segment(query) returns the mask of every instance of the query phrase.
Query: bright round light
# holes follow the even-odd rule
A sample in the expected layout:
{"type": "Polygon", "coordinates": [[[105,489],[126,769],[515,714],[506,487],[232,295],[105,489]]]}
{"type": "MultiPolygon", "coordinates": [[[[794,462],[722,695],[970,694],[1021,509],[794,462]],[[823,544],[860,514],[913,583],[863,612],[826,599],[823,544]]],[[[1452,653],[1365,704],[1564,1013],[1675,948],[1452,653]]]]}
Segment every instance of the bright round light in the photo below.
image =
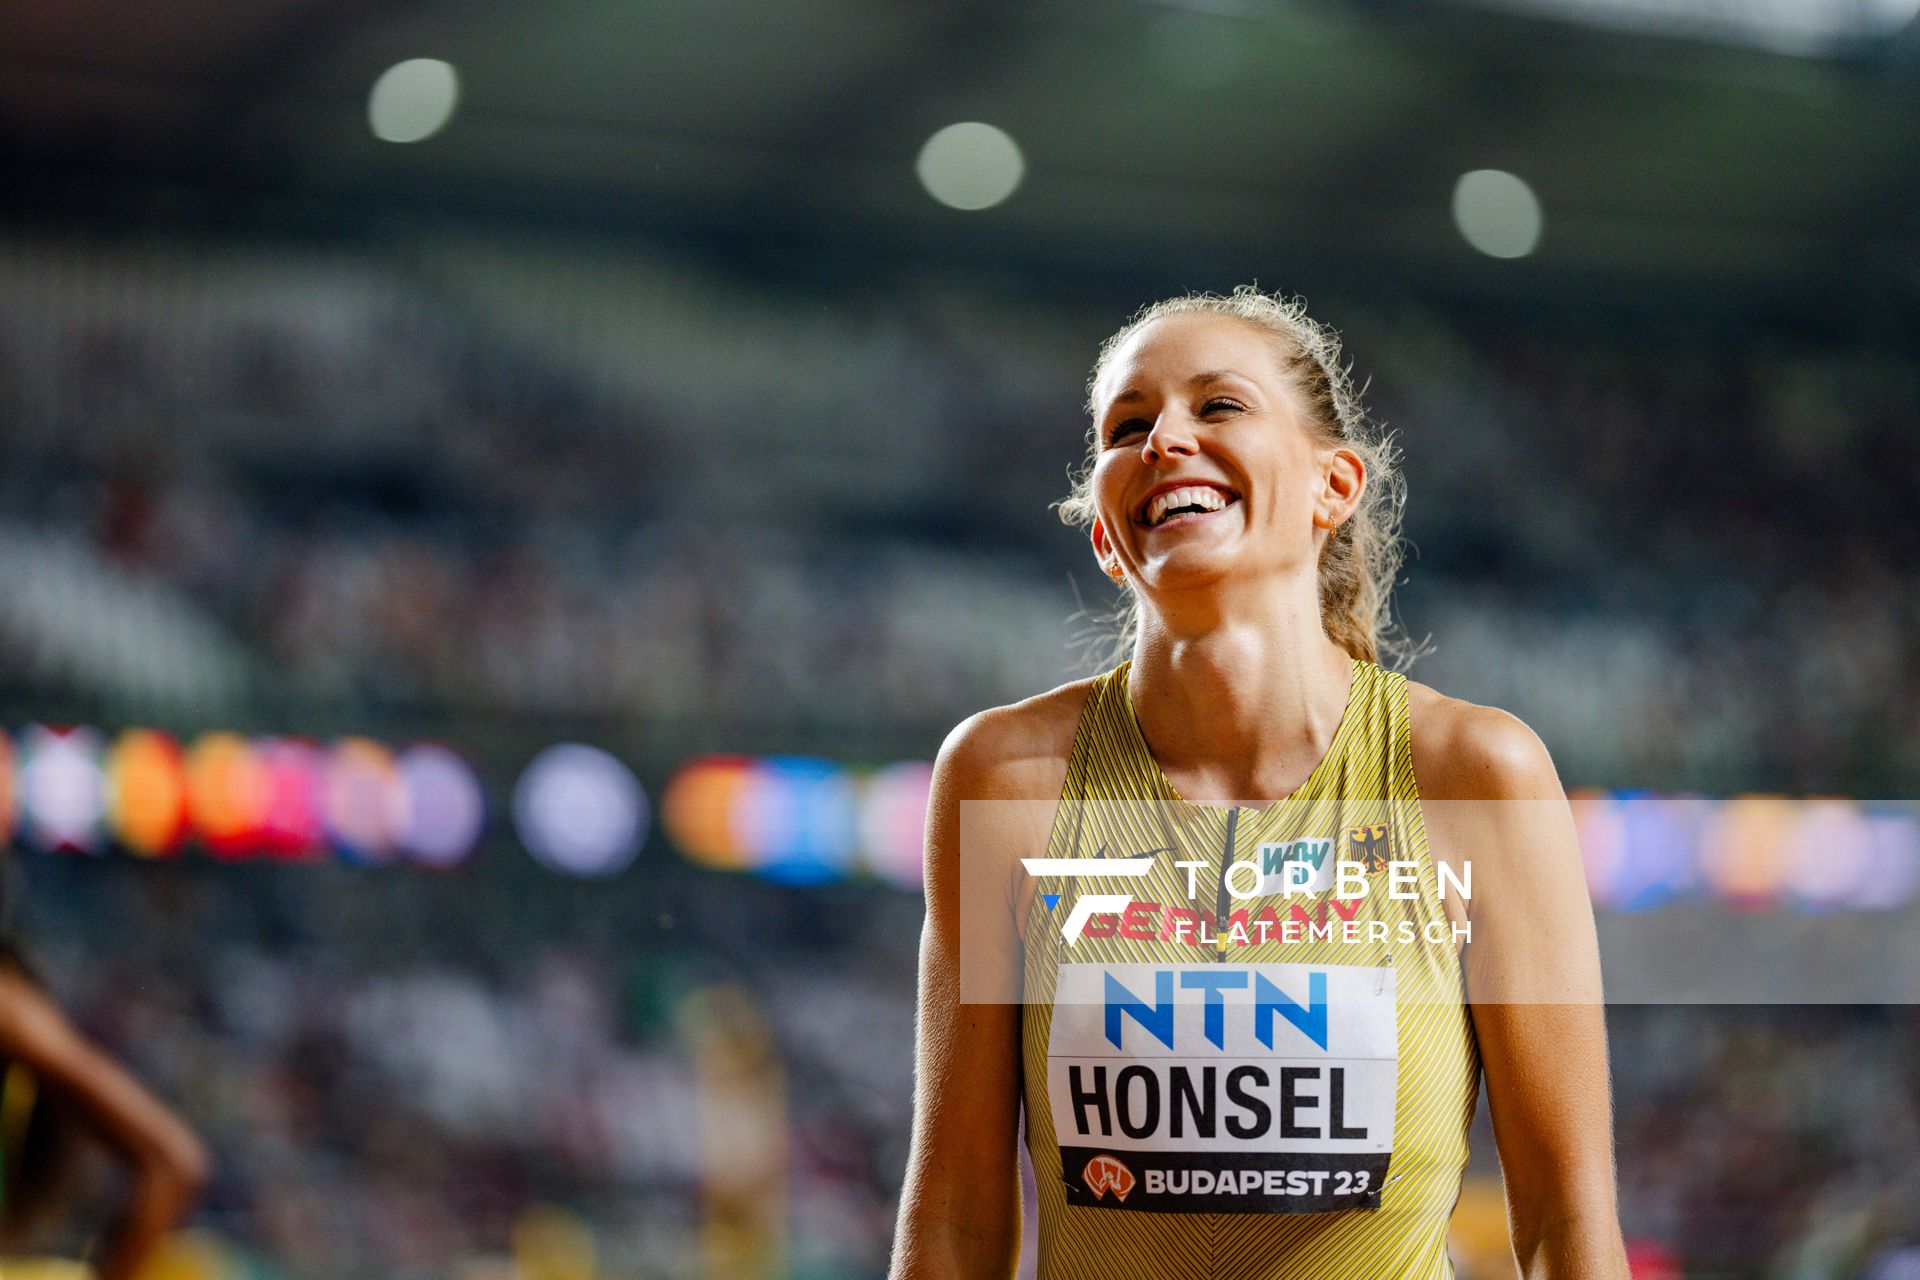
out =
{"type": "Polygon", "coordinates": [[[266,780],[253,745],[238,734],[219,730],[200,736],[186,756],[188,822],[208,851],[218,858],[239,858],[249,855],[257,843],[268,800],[266,780]]]}
{"type": "Polygon", "coordinates": [[[1627,793],[1617,796],[1624,847],[1624,862],[1616,870],[1616,905],[1623,911],[1638,911],[1656,908],[1694,885],[1693,867],[1700,829],[1711,809],[1697,800],[1644,793],[1627,793]]]}
{"type": "Polygon", "coordinates": [[[1460,233],[1473,248],[1496,258],[1518,258],[1532,253],[1540,240],[1543,224],[1541,206],[1532,189],[1520,178],[1505,171],[1485,169],[1464,173],[1456,183],[1452,203],[1453,216],[1460,233]]]}
{"type": "Polygon", "coordinates": [[[105,778],[101,763],[102,743],[98,732],[86,726],[64,729],[37,725],[29,727],[21,738],[19,789],[24,831],[41,849],[95,852],[105,808],[105,778]]]}
{"type": "Polygon", "coordinates": [[[444,128],[454,113],[459,94],[458,76],[451,65],[438,59],[418,58],[401,62],[386,70],[373,85],[368,104],[369,123],[376,138],[395,143],[414,143],[432,136],[444,128]]]}
{"type": "Polygon", "coordinates": [[[1920,891],[1920,825],[1916,825],[1911,809],[1904,806],[1900,811],[1871,813],[1867,815],[1872,851],[1872,871],[1855,890],[1852,904],[1862,909],[1878,911],[1898,909],[1910,903],[1920,891]]]}
{"type": "Polygon", "coordinates": [[[822,884],[841,878],[851,863],[854,841],[854,794],[845,772],[830,761],[806,757],[773,757],[756,763],[750,782],[740,795],[741,811],[737,817],[754,871],[765,878],[787,884],[822,884]]]}
{"type": "Polygon", "coordinates": [[[887,882],[909,890],[921,889],[924,879],[923,840],[932,771],[931,765],[923,762],[903,762],[887,766],[868,778],[862,792],[859,811],[860,849],[867,867],[887,882]]]}
{"type": "Polygon", "coordinates": [[[661,814],[663,825],[674,845],[690,862],[714,869],[735,871],[747,869],[747,848],[738,820],[741,796],[748,790],[753,774],[749,758],[712,756],[689,761],[669,781],[662,795],[661,814]]]}
{"type": "Polygon", "coordinates": [[[1793,801],[1773,797],[1747,796],[1724,801],[1705,824],[1700,847],[1700,868],[1723,905],[1739,909],[1756,909],[1776,905],[1789,869],[1790,843],[1798,815],[1793,801]]]}
{"type": "Polygon", "coordinates": [[[471,767],[457,753],[436,744],[419,744],[407,748],[398,757],[398,768],[409,800],[407,820],[399,835],[399,847],[412,861],[441,871],[458,865],[472,855],[481,833],[486,812],[482,785],[471,767]]]}
{"type": "Polygon", "coordinates": [[[1590,899],[1598,906],[1617,909],[1621,899],[1620,884],[1626,857],[1624,824],[1611,795],[1603,792],[1590,791],[1573,794],[1570,799],[1590,899]]]}
{"type": "Polygon", "coordinates": [[[1853,801],[1834,799],[1816,799],[1801,802],[1797,826],[1790,839],[1784,886],[1797,905],[1816,909],[1850,907],[1853,895],[1876,868],[1872,832],[1865,817],[1853,801]]]}
{"type": "Polygon", "coordinates": [[[124,846],[140,857],[163,857],[177,852],[186,824],[186,782],[183,752],[168,734],[146,729],[131,729],[122,734],[108,753],[106,765],[108,823],[124,846]]]}
{"type": "Polygon", "coordinates": [[[347,862],[364,865],[383,865],[393,861],[395,841],[407,822],[407,799],[391,751],[378,741],[362,738],[345,738],[336,743],[329,752],[322,804],[325,828],[336,850],[347,862]]]}
{"type": "Polygon", "coordinates": [[[560,744],[544,750],[523,770],[512,795],[512,812],[515,828],[532,857],[550,869],[578,876],[602,877],[617,874],[632,862],[644,837],[648,814],[646,799],[632,772],[616,758],[601,750],[580,744],[560,744]]]}
{"type": "Polygon", "coordinates": [[[951,208],[970,211],[985,209],[1001,203],[1013,193],[1024,176],[1025,162],[1015,141],[1002,130],[980,122],[962,122],[945,127],[931,136],[921,149],[915,170],[932,197],[951,208]]]}
{"type": "Polygon", "coordinates": [[[284,860],[303,860],[320,854],[326,835],[324,812],[328,759],[315,743],[295,738],[261,738],[254,744],[263,799],[256,842],[259,853],[284,860]]]}

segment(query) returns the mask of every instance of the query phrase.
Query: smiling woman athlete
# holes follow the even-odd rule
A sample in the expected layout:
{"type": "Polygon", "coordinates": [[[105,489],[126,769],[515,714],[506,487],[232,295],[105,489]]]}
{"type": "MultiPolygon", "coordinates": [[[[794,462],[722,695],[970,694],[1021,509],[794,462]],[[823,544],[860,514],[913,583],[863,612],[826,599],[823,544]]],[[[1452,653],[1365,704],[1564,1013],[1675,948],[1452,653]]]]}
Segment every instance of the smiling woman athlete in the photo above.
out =
{"type": "Polygon", "coordinates": [[[1229,297],[1190,295],[1146,307],[1102,347],[1090,384],[1090,460],[1061,509],[1135,607],[1131,657],[1103,675],[971,717],[950,734],[936,765],[929,815],[914,1132],[893,1261],[893,1280],[975,1280],[1013,1275],[1019,1262],[1019,1120],[1038,1176],[1040,1280],[1425,1280],[1453,1275],[1445,1247],[1479,1081],[1484,1072],[1520,1271],[1531,1280],[1626,1280],[1617,1216],[1598,952],[1569,809],[1545,747],[1507,713],[1449,699],[1375,665],[1398,548],[1394,458],[1352,391],[1334,335],[1288,301],[1244,287],[1229,297]],[[1039,803],[1046,816],[1013,838],[962,839],[965,825],[998,821],[974,801],[1039,803]],[[1141,872],[1089,881],[1071,860],[1106,856],[1141,872]],[[1131,900],[1083,907],[1079,895],[1119,889],[1131,900]]]}

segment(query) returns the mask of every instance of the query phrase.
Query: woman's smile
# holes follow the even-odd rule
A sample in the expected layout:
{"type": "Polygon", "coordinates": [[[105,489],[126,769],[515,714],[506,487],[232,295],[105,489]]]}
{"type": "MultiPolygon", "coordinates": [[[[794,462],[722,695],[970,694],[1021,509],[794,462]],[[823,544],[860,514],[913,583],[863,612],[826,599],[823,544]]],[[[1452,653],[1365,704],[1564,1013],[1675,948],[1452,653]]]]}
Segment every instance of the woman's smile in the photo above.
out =
{"type": "Polygon", "coordinates": [[[1150,530],[1170,529],[1206,520],[1239,502],[1239,495],[1228,487],[1211,481],[1181,480],[1159,484],[1135,507],[1134,524],[1150,530]]]}

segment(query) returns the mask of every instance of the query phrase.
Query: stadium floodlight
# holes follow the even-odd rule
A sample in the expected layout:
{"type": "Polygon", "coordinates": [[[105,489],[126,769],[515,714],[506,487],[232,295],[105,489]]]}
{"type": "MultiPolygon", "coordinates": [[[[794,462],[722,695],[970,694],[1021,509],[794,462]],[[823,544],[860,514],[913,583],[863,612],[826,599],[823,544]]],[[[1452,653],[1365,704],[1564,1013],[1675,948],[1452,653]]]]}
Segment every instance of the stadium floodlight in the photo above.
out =
{"type": "Polygon", "coordinates": [[[1501,170],[1485,169],[1465,173],[1456,181],[1451,208],[1458,231],[1472,247],[1489,256],[1500,258],[1518,258],[1532,253],[1540,240],[1543,222],[1539,201],[1530,187],[1521,178],[1501,170]]]}
{"type": "Polygon", "coordinates": [[[369,125],[375,136],[387,142],[410,143],[421,141],[441,131],[451,119],[459,98],[459,80],[454,68],[442,60],[416,57],[399,63],[382,72],[370,92],[368,104],[369,125]]]}
{"type": "Polygon", "coordinates": [[[923,146],[916,165],[917,175],[930,194],[942,204],[964,211],[977,211],[1000,204],[1012,194],[1024,177],[1025,161],[1018,146],[1006,132],[982,122],[963,122],[947,126],[931,136],[923,146]]]}

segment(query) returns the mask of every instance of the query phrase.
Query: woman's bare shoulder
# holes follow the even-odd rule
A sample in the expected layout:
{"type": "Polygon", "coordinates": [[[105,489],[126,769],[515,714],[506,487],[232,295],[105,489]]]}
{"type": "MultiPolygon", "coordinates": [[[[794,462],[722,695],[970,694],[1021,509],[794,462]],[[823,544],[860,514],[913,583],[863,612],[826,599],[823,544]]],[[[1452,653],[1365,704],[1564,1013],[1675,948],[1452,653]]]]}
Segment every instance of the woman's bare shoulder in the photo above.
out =
{"type": "Polygon", "coordinates": [[[1546,799],[1565,795],[1546,746],[1527,724],[1507,711],[1442,695],[1430,687],[1410,680],[1408,684],[1409,724],[1414,770],[1422,798],[1433,800],[1546,799]]]}
{"type": "Polygon", "coordinates": [[[1063,785],[1079,718],[1094,681],[1089,678],[1068,683],[1015,703],[985,709],[965,719],[950,732],[941,749],[936,769],[963,798],[1057,800],[1063,785]]]}

